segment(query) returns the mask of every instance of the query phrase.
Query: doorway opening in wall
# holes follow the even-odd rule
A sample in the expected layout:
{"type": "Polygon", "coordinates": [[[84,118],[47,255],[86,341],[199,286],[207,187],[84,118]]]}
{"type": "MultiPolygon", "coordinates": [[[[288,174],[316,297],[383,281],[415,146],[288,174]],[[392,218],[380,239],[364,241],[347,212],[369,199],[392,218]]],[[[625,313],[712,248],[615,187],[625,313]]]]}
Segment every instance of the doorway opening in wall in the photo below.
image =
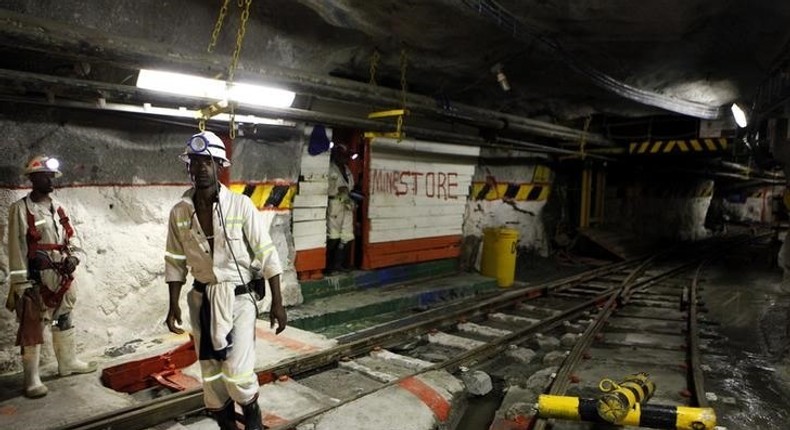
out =
{"type": "Polygon", "coordinates": [[[326,273],[331,275],[340,272],[348,272],[359,268],[363,253],[361,244],[363,232],[362,221],[365,217],[365,207],[364,175],[366,154],[362,131],[348,128],[338,128],[333,131],[328,182],[327,239],[327,254],[326,273]]]}

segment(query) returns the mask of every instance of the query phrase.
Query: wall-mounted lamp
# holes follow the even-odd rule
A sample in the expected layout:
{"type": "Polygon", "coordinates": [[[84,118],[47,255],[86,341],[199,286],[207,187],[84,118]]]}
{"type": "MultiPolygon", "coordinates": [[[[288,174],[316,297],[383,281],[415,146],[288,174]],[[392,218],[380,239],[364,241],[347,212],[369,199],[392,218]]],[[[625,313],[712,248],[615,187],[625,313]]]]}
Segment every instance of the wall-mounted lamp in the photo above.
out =
{"type": "Polygon", "coordinates": [[[745,128],[748,124],[747,117],[745,111],[739,107],[736,103],[732,103],[731,110],[736,123],[740,128],[745,128]]]}
{"type": "Polygon", "coordinates": [[[497,63],[491,68],[491,72],[495,75],[498,82],[503,91],[509,91],[511,88],[507,78],[503,71],[503,67],[501,63],[497,63]]]}
{"type": "Polygon", "coordinates": [[[205,98],[216,100],[226,100],[253,105],[280,108],[290,107],[295,99],[295,92],[257,85],[241,83],[235,83],[229,84],[225,81],[178,73],[141,69],[137,81],[137,87],[157,91],[181,95],[205,98]]]}

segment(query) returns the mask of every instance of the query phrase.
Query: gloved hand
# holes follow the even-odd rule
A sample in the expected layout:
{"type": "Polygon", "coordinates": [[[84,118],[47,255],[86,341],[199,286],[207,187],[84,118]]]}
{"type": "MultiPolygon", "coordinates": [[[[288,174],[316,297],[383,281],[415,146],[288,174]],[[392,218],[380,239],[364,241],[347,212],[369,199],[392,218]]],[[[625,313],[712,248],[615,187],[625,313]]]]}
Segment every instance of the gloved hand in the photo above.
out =
{"type": "Polygon", "coordinates": [[[62,267],[63,271],[65,274],[69,274],[73,273],[76,269],[76,267],[79,263],[79,259],[77,257],[73,256],[69,256],[62,262],[63,266],[62,267]]]}

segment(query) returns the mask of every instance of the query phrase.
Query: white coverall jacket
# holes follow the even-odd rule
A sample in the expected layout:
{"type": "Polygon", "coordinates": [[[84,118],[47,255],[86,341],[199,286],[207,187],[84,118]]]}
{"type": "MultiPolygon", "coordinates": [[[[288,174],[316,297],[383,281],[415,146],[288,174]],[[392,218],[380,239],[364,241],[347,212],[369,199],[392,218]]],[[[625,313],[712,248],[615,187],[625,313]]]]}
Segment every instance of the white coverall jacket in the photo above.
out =
{"type": "Polygon", "coordinates": [[[329,199],[328,203],[327,232],[329,239],[339,239],[344,243],[354,240],[353,219],[353,213],[355,205],[348,193],[341,193],[338,188],[346,187],[350,193],[354,186],[353,174],[347,166],[344,166],[346,176],[344,177],[339,166],[332,161],[330,165],[328,179],[328,193],[329,199]]]}
{"type": "MultiPolygon", "coordinates": [[[[32,286],[31,281],[28,277],[28,249],[27,234],[28,230],[27,213],[28,209],[33,214],[36,229],[41,236],[39,244],[65,244],[67,239],[64,227],[60,222],[58,211],[63,206],[52,197],[50,202],[32,202],[29,194],[23,198],[13,203],[9,209],[8,230],[8,246],[10,289],[7,306],[13,305],[13,301],[27,289],[32,286]]],[[[71,312],[76,301],[75,286],[74,283],[66,293],[58,309],[48,309],[48,318],[56,319],[61,315],[71,312]]],[[[41,282],[54,293],[60,288],[61,276],[58,272],[52,269],[41,270],[41,282]]],[[[81,251],[79,237],[75,234],[68,241],[68,250],[84,262],[84,253],[81,251]]],[[[58,263],[65,259],[66,255],[57,250],[44,251],[54,263],[58,263]]]]}
{"type": "Polygon", "coordinates": [[[268,231],[269,227],[247,196],[234,193],[221,185],[219,195],[219,211],[215,203],[213,213],[214,249],[212,254],[208,240],[199,223],[193,202],[194,189],[187,190],[170,212],[165,258],[166,263],[165,282],[185,282],[189,267],[195,280],[207,285],[204,293],[191,289],[188,295],[191,323],[196,346],[200,345],[201,328],[199,319],[203,294],[207,294],[211,309],[211,340],[215,351],[230,347],[226,360],[200,360],[203,378],[205,404],[210,409],[221,409],[230,398],[241,404],[249,403],[258,392],[258,382],[254,372],[255,360],[255,336],[256,306],[249,294],[235,295],[234,288],[253,279],[270,278],[282,273],[280,259],[268,231]],[[228,344],[227,336],[232,330],[232,344],[228,344]],[[244,278],[240,279],[239,270],[244,278]]]}

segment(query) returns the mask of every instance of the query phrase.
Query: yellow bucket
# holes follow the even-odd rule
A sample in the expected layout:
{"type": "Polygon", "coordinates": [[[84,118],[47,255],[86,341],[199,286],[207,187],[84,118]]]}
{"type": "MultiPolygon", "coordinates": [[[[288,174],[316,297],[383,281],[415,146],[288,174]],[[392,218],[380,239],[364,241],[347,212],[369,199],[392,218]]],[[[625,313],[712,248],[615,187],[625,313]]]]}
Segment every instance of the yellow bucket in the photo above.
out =
{"type": "Polygon", "coordinates": [[[481,273],[485,276],[495,277],[499,287],[509,287],[513,285],[514,281],[516,261],[516,250],[518,238],[518,231],[513,228],[484,228],[483,253],[481,259],[481,273]]]}

